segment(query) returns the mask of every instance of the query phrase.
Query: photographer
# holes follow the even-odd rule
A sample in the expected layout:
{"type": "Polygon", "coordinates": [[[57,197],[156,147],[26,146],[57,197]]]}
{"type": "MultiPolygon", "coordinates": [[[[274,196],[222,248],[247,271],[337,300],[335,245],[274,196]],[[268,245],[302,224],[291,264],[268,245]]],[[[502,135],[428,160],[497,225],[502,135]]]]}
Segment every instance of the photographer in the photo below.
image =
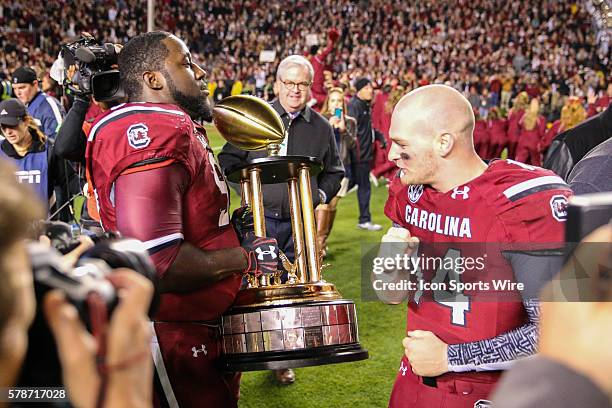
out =
{"type": "MultiPolygon", "coordinates": [[[[57,135],[55,149],[58,156],[76,163],[81,183],[86,183],[85,164],[85,157],[86,139],[94,121],[110,109],[124,101],[123,93],[118,85],[119,81],[116,61],[118,52],[123,48],[118,44],[107,44],[100,46],[95,43],[95,39],[85,32],[81,39],[64,46],[61,57],[58,61],[61,68],[68,62],[69,64],[64,70],[62,81],[66,88],[74,97],[73,103],[57,135]],[[109,85],[99,86],[100,82],[94,83],[93,79],[100,74],[109,85]],[[87,120],[88,112],[91,116],[93,110],[93,115],[87,120]]],[[[80,224],[91,231],[98,227],[100,220],[91,184],[88,182],[86,192],[86,203],[81,213],[80,224]]]]}
{"type": "MultiPolygon", "coordinates": [[[[23,103],[14,98],[0,102],[0,128],[5,139],[0,143],[0,157],[11,160],[19,170],[15,174],[20,183],[30,184],[43,202],[47,203],[47,208],[60,208],[71,199],[72,195],[79,190],[78,181],[70,165],[55,155],[53,142],[44,135],[34,122],[33,118],[28,114],[23,103]]],[[[67,221],[71,219],[68,210],[63,210],[58,218],[67,221]]]]}
{"type": "MultiPolygon", "coordinates": [[[[152,364],[147,356],[149,333],[146,315],[153,291],[150,281],[131,270],[117,269],[108,278],[120,293],[119,302],[110,320],[106,336],[95,339],[86,331],[75,308],[67,301],[61,292],[53,291],[44,298],[44,310],[57,343],[63,370],[64,381],[71,403],[78,407],[150,407],[152,403],[150,380],[152,373],[152,364]],[[97,360],[103,340],[106,344],[106,356],[101,365],[97,360]]],[[[32,275],[25,240],[28,234],[28,225],[43,216],[43,208],[30,190],[15,181],[14,169],[0,161],[0,275],[3,283],[0,287],[0,387],[10,387],[14,384],[21,367],[27,346],[27,331],[34,317],[35,303],[32,275]]]]}

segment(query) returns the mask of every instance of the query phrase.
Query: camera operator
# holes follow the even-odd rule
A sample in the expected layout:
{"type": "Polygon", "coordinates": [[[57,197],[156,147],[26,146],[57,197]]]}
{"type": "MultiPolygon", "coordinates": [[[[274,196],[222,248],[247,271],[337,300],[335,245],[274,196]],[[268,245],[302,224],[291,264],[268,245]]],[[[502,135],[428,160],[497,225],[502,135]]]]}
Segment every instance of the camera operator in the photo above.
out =
{"type": "MultiPolygon", "coordinates": [[[[71,166],[55,154],[53,142],[38,128],[33,119],[28,113],[23,103],[17,99],[13,98],[0,102],[0,127],[2,134],[5,138],[0,145],[0,157],[11,160],[19,169],[15,174],[20,183],[30,184],[43,202],[47,203],[47,209],[62,208],[71,198],[73,194],[79,190],[78,181],[71,166]]],[[[59,218],[65,221],[69,221],[71,216],[66,208],[60,212],[59,218]]]]}
{"type": "MultiPolygon", "coordinates": [[[[107,407],[150,407],[152,403],[150,379],[152,375],[152,365],[148,357],[148,343],[150,335],[146,317],[153,290],[151,282],[146,278],[129,269],[116,269],[108,278],[120,293],[119,301],[110,320],[106,336],[95,339],[86,331],[75,308],[69,303],[61,292],[55,291],[49,292],[44,299],[44,308],[47,319],[56,340],[62,365],[64,384],[71,402],[75,407],[93,407],[97,405],[107,407]],[[106,342],[106,356],[101,365],[97,360],[101,338],[106,342]]],[[[25,240],[28,234],[28,226],[43,215],[43,208],[30,190],[15,181],[13,168],[5,162],[0,162],[0,277],[3,283],[0,287],[0,387],[10,387],[14,384],[22,364],[28,341],[27,333],[34,316],[35,302],[32,274],[25,240]]]]}
{"type": "MultiPolygon", "coordinates": [[[[110,109],[123,102],[125,98],[120,88],[113,85],[101,88],[94,85],[93,78],[97,75],[107,75],[106,79],[110,84],[116,79],[118,84],[118,77],[107,76],[117,70],[116,57],[122,46],[118,44],[99,46],[95,43],[95,39],[85,32],[79,40],[64,46],[59,62],[59,69],[64,71],[60,76],[67,89],[74,97],[73,103],[67,114],[63,123],[58,132],[55,147],[58,156],[78,164],[77,168],[82,183],[86,183],[85,164],[85,157],[86,139],[94,121],[110,109]],[[95,114],[88,119],[87,117],[95,107],[95,114]],[[64,69],[66,63],[72,64],[64,69]],[[88,62],[79,59],[84,57],[88,62]],[[92,55],[97,56],[92,61],[92,55]]],[[[91,230],[99,226],[100,220],[90,182],[86,190],[86,203],[81,214],[80,224],[91,230]]]]}
{"type": "MultiPolygon", "coordinates": [[[[55,145],[56,154],[60,157],[78,164],[77,169],[82,183],[86,182],[86,177],[84,173],[86,141],[88,135],[94,121],[114,106],[118,105],[122,102],[122,98],[104,102],[97,101],[93,96],[88,96],[81,94],[76,94],[74,100],[73,104],[68,112],[64,121],[58,132],[55,145]],[[96,116],[86,121],[86,116],[92,104],[98,105],[100,113],[96,116]]],[[[86,204],[81,219],[83,225],[84,219],[90,219],[94,225],[98,225],[100,219],[96,206],[93,191],[88,183],[86,193],[86,204]]]]}

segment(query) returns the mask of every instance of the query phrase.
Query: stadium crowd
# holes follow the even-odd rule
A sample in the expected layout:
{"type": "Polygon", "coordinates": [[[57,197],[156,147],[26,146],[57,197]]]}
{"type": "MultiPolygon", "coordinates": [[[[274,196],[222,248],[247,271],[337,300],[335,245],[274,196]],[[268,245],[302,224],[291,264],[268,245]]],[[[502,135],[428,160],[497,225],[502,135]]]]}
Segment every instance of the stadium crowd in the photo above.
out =
{"type": "MultiPolygon", "coordinates": [[[[373,102],[373,126],[385,134],[390,113],[383,108],[390,90],[401,86],[404,92],[429,83],[443,83],[453,86],[467,96],[481,121],[477,134],[479,153],[487,158],[500,154],[506,144],[514,157],[525,107],[522,99],[511,116],[510,110],[517,95],[524,91],[530,99],[538,98],[540,116],[537,127],[529,120],[524,131],[537,133],[538,147],[530,143],[528,161],[541,165],[541,157],[557,132],[571,127],[607,107],[612,91],[608,86],[609,55],[601,53],[596,44],[596,32],[585,7],[578,2],[545,1],[536,6],[525,0],[508,3],[494,0],[424,2],[384,1],[266,2],[234,0],[228,2],[158,1],[156,26],[186,39],[194,54],[194,60],[209,69],[209,93],[214,102],[232,94],[249,93],[273,99],[274,69],[283,57],[292,54],[303,54],[316,61],[313,88],[319,110],[329,87],[341,86],[349,99],[354,90],[354,82],[361,77],[369,78],[377,94],[373,102]],[[587,113],[561,116],[565,104],[575,109],[581,104],[587,113]],[[270,59],[260,63],[260,53],[265,50],[274,51],[270,59]],[[509,123],[494,123],[506,119],[509,123]]],[[[42,90],[52,95],[62,94],[49,75],[49,68],[59,53],[62,40],[73,40],[86,30],[102,42],[123,43],[146,28],[146,2],[120,0],[103,2],[59,1],[46,4],[30,1],[2,5],[0,23],[6,27],[0,38],[2,75],[7,77],[20,65],[34,66],[42,82],[42,90]]],[[[520,158],[524,160],[528,148],[523,146],[520,158]]],[[[374,175],[384,174],[383,166],[374,175]]]]}

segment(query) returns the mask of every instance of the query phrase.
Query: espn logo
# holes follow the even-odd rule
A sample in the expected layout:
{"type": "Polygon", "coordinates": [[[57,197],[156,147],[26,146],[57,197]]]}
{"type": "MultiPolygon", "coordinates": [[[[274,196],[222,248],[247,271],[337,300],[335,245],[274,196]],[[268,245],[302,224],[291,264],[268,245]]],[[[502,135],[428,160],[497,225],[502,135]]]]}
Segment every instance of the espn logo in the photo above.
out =
{"type": "Polygon", "coordinates": [[[40,184],[41,180],[41,174],[40,170],[31,170],[29,171],[16,171],[15,174],[18,182],[24,184],[22,183],[33,184],[40,184]]]}

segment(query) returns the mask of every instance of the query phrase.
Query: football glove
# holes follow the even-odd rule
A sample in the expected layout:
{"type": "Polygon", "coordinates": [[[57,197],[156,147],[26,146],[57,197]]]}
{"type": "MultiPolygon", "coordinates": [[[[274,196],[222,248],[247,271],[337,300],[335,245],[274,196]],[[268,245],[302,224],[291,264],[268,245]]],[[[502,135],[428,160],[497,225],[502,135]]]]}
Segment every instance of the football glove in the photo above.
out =
{"type": "Polygon", "coordinates": [[[276,239],[268,237],[259,237],[250,232],[244,238],[241,244],[247,255],[248,263],[247,268],[242,272],[245,274],[252,274],[257,277],[263,274],[273,274],[277,272],[280,263],[278,243],[276,239]]]}
{"type": "Polygon", "coordinates": [[[243,206],[235,210],[232,215],[231,220],[232,225],[238,236],[240,242],[243,242],[247,235],[254,234],[254,221],[252,212],[248,206],[243,206]]]}

